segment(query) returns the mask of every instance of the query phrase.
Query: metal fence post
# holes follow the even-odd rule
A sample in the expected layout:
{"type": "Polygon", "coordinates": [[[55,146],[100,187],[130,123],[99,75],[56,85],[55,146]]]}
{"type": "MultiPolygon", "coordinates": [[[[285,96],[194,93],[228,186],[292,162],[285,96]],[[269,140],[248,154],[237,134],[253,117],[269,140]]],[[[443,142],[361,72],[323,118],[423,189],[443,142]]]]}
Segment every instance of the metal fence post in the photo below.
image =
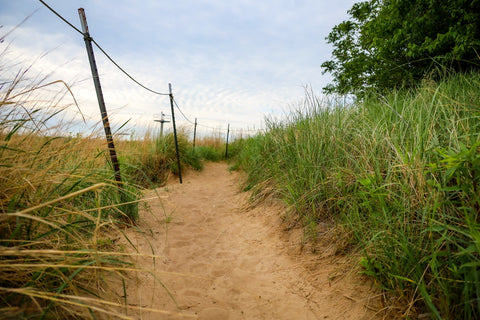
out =
{"type": "Polygon", "coordinates": [[[230,124],[228,124],[227,131],[226,144],[225,157],[227,160],[228,156],[228,150],[229,134],[229,130],[230,124]]]}
{"type": "Polygon", "coordinates": [[[195,150],[196,136],[197,122],[197,118],[195,118],[194,128],[193,143],[193,153],[195,150]]]}
{"type": "Polygon", "coordinates": [[[96,93],[106,137],[109,151],[115,174],[115,180],[120,187],[123,187],[119,164],[116,152],[109,122],[107,112],[101,87],[96,64],[93,50],[91,42],[92,40],[89,34],[87,22],[85,13],[83,8],[79,8],[78,11],[80,19],[82,26],[83,34],[89,60],[96,93]]]}
{"type": "Polygon", "coordinates": [[[171,108],[172,117],[172,121],[174,133],[175,147],[176,150],[177,164],[179,172],[179,180],[180,184],[182,184],[181,165],[180,161],[180,157],[178,143],[176,127],[175,121],[174,108],[174,104],[171,84],[169,82],[169,92],[171,108]]]}

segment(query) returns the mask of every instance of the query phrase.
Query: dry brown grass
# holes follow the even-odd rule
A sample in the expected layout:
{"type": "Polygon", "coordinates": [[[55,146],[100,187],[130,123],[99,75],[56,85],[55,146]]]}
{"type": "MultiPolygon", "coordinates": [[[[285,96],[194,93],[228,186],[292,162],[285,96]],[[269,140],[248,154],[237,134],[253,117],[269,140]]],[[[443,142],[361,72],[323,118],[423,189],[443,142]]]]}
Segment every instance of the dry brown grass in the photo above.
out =
{"type": "MultiPolygon", "coordinates": [[[[126,271],[139,271],[131,263],[128,255],[119,252],[112,235],[122,235],[121,228],[128,227],[123,216],[137,214],[140,192],[137,188],[127,184],[123,192],[126,196],[121,196],[107,162],[108,156],[105,140],[95,134],[83,137],[66,135],[73,122],[65,120],[65,110],[71,106],[61,104],[65,95],[72,92],[66,84],[61,92],[46,92],[44,88],[58,85],[61,81],[48,82],[45,78],[29,78],[28,69],[19,71],[13,79],[2,79],[0,87],[0,319],[94,318],[99,317],[129,318],[123,315],[126,301],[119,301],[112,298],[104,281],[105,277],[121,279],[126,271]],[[120,201],[127,200],[127,204],[120,201]]],[[[120,143],[125,155],[133,151],[148,152],[140,143],[120,143]]]]}

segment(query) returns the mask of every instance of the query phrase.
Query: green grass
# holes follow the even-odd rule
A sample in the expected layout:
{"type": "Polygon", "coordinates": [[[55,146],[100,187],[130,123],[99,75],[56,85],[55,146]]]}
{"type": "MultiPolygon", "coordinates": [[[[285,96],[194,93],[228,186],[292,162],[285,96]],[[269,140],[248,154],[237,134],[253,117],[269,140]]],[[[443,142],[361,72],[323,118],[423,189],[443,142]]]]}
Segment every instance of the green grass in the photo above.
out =
{"type": "Polygon", "coordinates": [[[321,101],[309,92],[304,103],[283,121],[268,121],[268,133],[247,139],[235,165],[248,173],[246,188],[261,191],[263,185],[268,184],[269,190],[288,204],[312,234],[316,230],[311,224],[333,219],[353,236],[349,241],[364,253],[360,263],[377,284],[405,307],[402,311],[407,318],[427,312],[432,318],[455,319],[472,319],[480,317],[480,269],[479,193],[480,165],[479,146],[480,74],[453,76],[439,83],[426,81],[415,91],[397,91],[385,96],[372,96],[348,105],[334,101],[321,101]]]}
{"type": "Polygon", "coordinates": [[[202,146],[197,146],[194,151],[200,158],[210,161],[215,162],[222,160],[224,158],[224,154],[222,154],[222,152],[218,150],[213,146],[212,146],[200,145],[202,146]]]}
{"type": "MultiPolygon", "coordinates": [[[[124,171],[132,183],[147,188],[152,188],[165,185],[170,174],[178,175],[178,169],[174,138],[173,132],[161,137],[154,138],[152,133],[148,132],[142,139],[130,141],[121,141],[120,146],[120,156],[124,171]]],[[[207,136],[197,140],[197,145],[193,149],[193,143],[189,140],[188,131],[184,128],[180,128],[177,132],[178,145],[180,156],[182,172],[191,169],[199,171],[202,170],[205,162],[210,161],[214,162],[225,160],[225,143],[224,138],[213,132],[211,136],[207,136]]],[[[229,149],[229,154],[232,155],[238,154],[242,139],[238,139],[230,144],[229,149]]]]}
{"type": "MultiPolygon", "coordinates": [[[[121,159],[123,166],[123,170],[128,177],[134,183],[145,188],[152,188],[163,185],[167,182],[168,176],[172,173],[178,175],[178,168],[176,154],[174,135],[171,133],[159,138],[153,138],[151,134],[148,134],[140,140],[128,141],[122,142],[123,150],[120,151],[121,159]]],[[[203,159],[199,155],[194,153],[185,131],[180,129],[177,134],[179,152],[180,156],[182,172],[188,169],[201,170],[203,167],[203,159]]]]}

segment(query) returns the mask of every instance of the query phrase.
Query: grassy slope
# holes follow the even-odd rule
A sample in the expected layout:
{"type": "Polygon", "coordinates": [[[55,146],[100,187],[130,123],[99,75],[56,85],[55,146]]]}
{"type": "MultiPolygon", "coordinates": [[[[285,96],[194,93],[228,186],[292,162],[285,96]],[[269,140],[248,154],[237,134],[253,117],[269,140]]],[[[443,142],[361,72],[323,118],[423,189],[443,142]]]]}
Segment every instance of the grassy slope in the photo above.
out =
{"type": "Polygon", "coordinates": [[[19,319],[84,318],[92,314],[115,314],[116,310],[107,306],[99,295],[106,288],[100,279],[107,268],[118,275],[117,270],[130,265],[126,257],[111,252],[114,248],[112,239],[107,236],[120,225],[130,224],[137,216],[139,192],[134,186],[126,184],[122,196],[113,178],[113,174],[106,161],[106,145],[103,139],[92,137],[64,137],[59,134],[68,131],[68,122],[61,118],[64,108],[58,104],[65,92],[60,90],[51,98],[41,87],[59,89],[36,78],[30,81],[27,70],[18,72],[14,79],[2,79],[0,90],[0,319],[19,319]],[[122,201],[133,201],[129,204],[122,204],[122,201]]]}
{"type": "Polygon", "coordinates": [[[456,76],[440,83],[425,81],[416,92],[395,92],[385,97],[373,97],[349,106],[341,106],[333,102],[324,103],[308,93],[304,104],[284,122],[270,121],[268,133],[245,140],[238,165],[248,172],[248,187],[268,184],[285,202],[291,206],[309,229],[314,230],[311,226],[327,218],[333,218],[355,236],[352,240],[363,252],[362,264],[366,273],[372,276],[381,287],[405,303],[404,315],[428,312],[434,318],[454,319],[459,317],[467,319],[480,317],[480,268],[479,193],[480,165],[479,144],[480,74],[456,76]]]}
{"type": "MultiPolygon", "coordinates": [[[[109,235],[123,233],[118,229],[130,225],[138,218],[138,209],[142,189],[165,183],[170,171],[177,171],[174,142],[171,133],[160,140],[149,134],[137,141],[115,141],[121,165],[124,188],[120,190],[115,182],[105,140],[101,135],[65,137],[70,125],[63,116],[62,98],[68,90],[58,90],[58,82],[47,84],[46,79],[30,78],[28,68],[20,71],[11,79],[5,78],[9,73],[5,72],[1,78],[0,93],[0,319],[86,318],[93,314],[115,314],[124,301],[115,301],[116,305],[111,307],[102,299],[101,292],[108,292],[108,286],[102,280],[106,273],[112,276],[122,276],[119,270],[126,267],[135,268],[128,257],[119,253],[109,235]],[[92,297],[97,300],[84,300],[92,297]]],[[[182,168],[201,169],[203,154],[220,158],[220,150],[203,142],[197,149],[203,152],[193,152],[186,132],[179,130],[179,148],[182,155],[182,168]]]]}

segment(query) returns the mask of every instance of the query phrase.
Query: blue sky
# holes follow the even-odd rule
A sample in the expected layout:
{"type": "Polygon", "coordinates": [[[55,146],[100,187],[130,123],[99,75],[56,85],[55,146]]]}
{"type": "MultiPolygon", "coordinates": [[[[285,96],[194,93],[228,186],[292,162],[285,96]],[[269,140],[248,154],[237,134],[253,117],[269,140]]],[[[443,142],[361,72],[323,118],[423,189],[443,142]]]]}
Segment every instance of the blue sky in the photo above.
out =
{"type": "MultiPolygon", "coordinates": [[[[357,0],[328,0],[186,0],[168,1],[46,0],[45,2],[76,26],[80,28],[77,8],[85,8],[91,36],[123,67],[139,81],[157,91],[168,92],[168,83],[172,83],[173,93],[180,108],[191,121],[198,117],[199,129],[205,126],[225,130],[229,122],[234,129],[261,128],[265,116],[281,116],[302,99],[305,86],[311,86],[318,95],[331,78],[321,74],[321,63],[330,58],[332,48],[324,41],[333,26],[348,18],[347,11],[357,0]]],[[[8,35],[0,46],[9,48],[2,58],[5,64],[31,65],[30,75],[49,75],[50,80],[62,80],[69,83],[83,113],[93,121],[98,118],[99,113],[82,36],[65,24],[37,0],[0,0],[0,37],[10,31],[26,17],[32,15],[27,21],[8,35]]],[[[162,112],[170,114],[168,97],[151,94],[132,82],[121,73],[95,48],[95,53],[107,107],[114,126],[130,119],[130,130],[153,123],[153,115],[162,112]]],[[[179,113],[176,118],[179,125],[191,126],[179,113]]]]}

